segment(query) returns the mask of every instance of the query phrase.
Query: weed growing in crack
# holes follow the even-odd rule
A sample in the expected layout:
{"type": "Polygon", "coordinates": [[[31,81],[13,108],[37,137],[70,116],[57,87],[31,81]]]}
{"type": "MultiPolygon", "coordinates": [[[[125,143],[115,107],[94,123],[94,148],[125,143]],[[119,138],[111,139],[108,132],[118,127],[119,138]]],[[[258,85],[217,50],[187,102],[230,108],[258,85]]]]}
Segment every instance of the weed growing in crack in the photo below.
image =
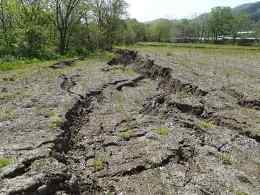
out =
{"type": "Polygon", "coordinates": [[[51,112],[49,115],[50,119],[51,123],[50,121],[49,128],[50,128],[54,129],[60,127],[64,121],[61,116],[54,112],[51,112]]]}
{"type": "Polygon", "coordinates": [[[112,192],[107,192],[106,195],[114,195],[114,193],[112,192]]]}
{"type": "Polygon", "coordinates": [[[240,191],[238,191],[234,194],[237,195],[250,195],[248,193],[240,191]]]}
{"type": "Polygon", "coordinates": [[[0,110],[0,122],[2,121],[6,121],[11,120],[16,118],[16,113],[14,109],[5,107],[1,107],[0,110]]]}
{"type": "Polygon", "coordinates": [[[167,51],[166,56],[171,57],[169,56],[173,56],[174,55],[170,52],[168,52],[167,51]]]}
{"type": "Polygon", "coordinates": [[[215,128],[215,126],[213,122],[209,121],[202,121],[198,124],[199,128],[204,129],[211,129],[215,128]]]}
{"type": "Polygon", "coordinates": [[[132,134],[132,130],[128,129],[125,130],[121,132],[119,132],[118,136],[124,140],[129,140],[132,134]]]}
{"type": "Polygon", "coordinates": [[[128,121],[130,121],[131,116],[129,114],[124,106],[124,103],[126,98],[119,92],[117,92],[114,97],[116,101],[115,102],[115,110],[123,115],[124,115],[125,119],[128,121]]]}
{"type": "Polygon", "coordinates": [[[1,169],[11,164],[12,162],[12,160],[7,158],[0,158],[0,169],[1,169]]]}
{"type": "Polygon", "coordinates": [[[256,119],[255,119],[257,124],[260,124],[260,117],[256,117],[256,119]]]}
{"type": "Polygon", "coordinates": [[[260,163],[257,163],[256,168],[257,166],[257,171],[260,172],[260,163]]]}
{"type": "Polygon", "coordinates": [[[9,101],[15,99],[17,95],[20,95],[18,94],[8,92],[6,93],[1,93],[0,96],[0,100],[3,101],[9,101]]]}
{"type": "Polygon", "coordinates": [[[124,112],[124,108],[123,104],[124,102],[124,98],[120,93],[116,93],[115,96],[116,103],[115,106],[115,110],[118,112],[124,112]]]}
{"type": "Polygon", "coordinates": [[[94,162],[93,166],[94,166],[95,171],[100,171],[104,169],[105,168],[105,164],[104,160],[100,159],[95,159],[94,162]]]}
{"type": "Polygon", "coordinates": [[[31,92],[25,90],[23,91],[10,92],[2,93],[0,95],[0,101],[11,101],[16,99],[17,98],[24,98],[29,97],[31,96],[31,92]]]}
{"type": "Polygon", "coordinates": [[[192,93],[186,90],[180,90],[176,92],[177,99],[178,98],[186,98],[192,96],[192,93]]]}
{"type": "Polygon", "coordinates": [[[115,74],[124,74],[128,76],[137,76],[137,72],[132,68],[128,67],[125,67],[120,65],[118,66],[114,66],[111,70],[112,73],[115,74]]]}
{"type": "Polygon", "coordinates": [[[137,74],[132,68],[126,67],[125,66],[124,73],[127,74],[129,76],[136,76],[137,74]]]}
{"type": "Polygon", "coordinates": [[[158,127],[160,128],[152,129],[152,131],[162,136],[166,136],[169,135],[170,129],[166,127],[158,127]]]}
{"type": "Polygon", "coordinates": [[[232,165],[233,163],[233,159],[231,154],[227,153],[224,153],[219,156],[219,157],[223,164],[228,165],[232,165]]]}

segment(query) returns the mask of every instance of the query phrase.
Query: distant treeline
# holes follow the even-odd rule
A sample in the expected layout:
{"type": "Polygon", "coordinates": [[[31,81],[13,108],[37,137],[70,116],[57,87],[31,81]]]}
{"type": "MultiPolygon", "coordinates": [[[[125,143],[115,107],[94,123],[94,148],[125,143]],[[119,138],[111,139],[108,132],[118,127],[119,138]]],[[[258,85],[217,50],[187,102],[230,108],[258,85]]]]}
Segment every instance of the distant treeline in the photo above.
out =
{"type": "Polygon", "coordinates": [[[59,55],[69,54],[74,55],[85,55],[97,49],[101,49],[110,50],[114,44],[131,44],[142,41],[143,42],[200,42],[204,41],[219,42],[222,36],[230,36],[235,43],[241,32],[251,31],[248,36],[258,37],[260,33],[260,24],[253,23],[245,13],[234,14],[230,8],[226,7],[218,7],[213,9],[210,13],[199,16],[193,19],[173,20],[160,19],[152,22],[142,23],[134,19],[128,19],[126,9],[128,5],[124,0],[0,0],[0,58],[11,56],[24,58],[41,58],[45,59],[54,58],[59,55]]]}
{"type": "Polygon", "coordinates": [[[217,7],[212,9],[210,13],[201,15],[192,19],[173,20],[161,19],[153,21],[149,23],[143,24],[145,29],[145,36],[144,41],[161,42],[201,42],[224,43],[253,44],[259,42],[260,34],[260,23],[255,22],[245,13],[241,13],[235,12],[229,7],[217,7]]]}

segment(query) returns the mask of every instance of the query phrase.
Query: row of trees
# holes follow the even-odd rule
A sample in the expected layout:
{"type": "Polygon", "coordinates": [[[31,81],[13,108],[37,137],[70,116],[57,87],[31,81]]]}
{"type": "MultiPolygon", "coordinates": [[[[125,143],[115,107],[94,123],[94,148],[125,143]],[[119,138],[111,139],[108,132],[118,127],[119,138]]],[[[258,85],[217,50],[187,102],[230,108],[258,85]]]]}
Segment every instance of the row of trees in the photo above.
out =
{"type": "Polygon", "coordinates": [[[226,35],[232,36],[235,40],[239,31],[246,31],[255,27],[256,31],[260,33],[260,24],[253,24],[246,14],[237,14],[232,12],[231,8],[225,7],[219,7],[215,8],[208,14],[201,15],[190,20],[186,19],[180,20],[171,20],[161,19],[148,23],[141,23],[134,19],[129,19],[126,12],[127,4],[124,0],[0,0],[0,56],[9,55],[21,57],[26,57],[49,58],[58,53],[63,54],[69,52],[79,54],[84,54],[90,51],[98,48],[103,49],[111,49],[113,44],[131,44],[140,41],[154,41],[163,42],[184,41],[188,39],[202,40],[204,38],[211,40],[216,40],[219,36],[226,35]]]}
{"type": "Polygon", "coordinates": [[[193,19],[188,19],[176,20],[172,21],[170,20],[162,19],[149,23],[145,25],[146,31],[146,39],[150,41],[164,41],[168,42],[171,41],[200,40],[204,39],[211,40],[217,40],[221,36],[231,36],[235,40],[238,35],[238,32],[252,30],[254,26],[248,15],[243,13],[234,13],[231,8],[227,7],[217,7],[212,9],[210,13],[198,16],[193,19]]]}
{"type": "Polygon", "coordinates": [[[124,0],[0,0],[0,55],[9,55],[44,58],[52,55],[56,49],[61,55],[69,51],[81,53],[87,50],[99,48],[104,49],[111,49],[112,45],[116,39],[117,34],[123,24],[123,20],[126,15],[126,9],[127,5],[124,0]]]}

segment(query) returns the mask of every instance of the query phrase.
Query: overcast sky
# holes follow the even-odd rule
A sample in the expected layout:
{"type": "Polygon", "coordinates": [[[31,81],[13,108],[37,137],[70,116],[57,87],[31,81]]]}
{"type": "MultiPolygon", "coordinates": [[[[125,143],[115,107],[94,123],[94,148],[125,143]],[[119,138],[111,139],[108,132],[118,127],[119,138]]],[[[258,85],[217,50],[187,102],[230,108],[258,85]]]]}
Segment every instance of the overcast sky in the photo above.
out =
{"type": "Polygon", "coordinates": [[[233,7],[245,3],[256,2],[256,0],[126,0],[129,5],[129,9],[128,9],[130,17],[138,19],[140,21],[148,21],[159,18],[165,18],[174,19],[178,18],[191,17],[201,13],[208,12],[212,7],[219,6],[229,6],[233,7]]]}

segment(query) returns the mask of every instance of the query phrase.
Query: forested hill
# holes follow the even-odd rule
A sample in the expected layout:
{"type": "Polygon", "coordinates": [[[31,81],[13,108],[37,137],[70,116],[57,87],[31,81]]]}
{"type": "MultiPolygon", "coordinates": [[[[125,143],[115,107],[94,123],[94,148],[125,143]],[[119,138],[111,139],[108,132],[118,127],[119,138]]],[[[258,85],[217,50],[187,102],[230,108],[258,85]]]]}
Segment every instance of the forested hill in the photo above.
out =
{"type": "Polygon", "coordinates": [[[260,21],[260,1],[257,1],[259,2],[244,4],[234,8],[234,11],[237,12],[242,12],[247,13],[250,17],[250,18],[256,22],[256,21],[260,21]]]}
{"type": "MultiPolygon", "coordinates": [[[[255,22],[256,22],[260,21],[260,1],[257,2],[244,4],[238,6],[234,8],[233,9],[234,13],[245,13],[255,22]]],[[[168,22],[169,20],[164,18],[160,18],[152,21],[146,22],[152,24],[163,22],[168,22]]],[[[202,14],[202,16],[207,15],[206,13],[204,14],[202,14]]]]}

